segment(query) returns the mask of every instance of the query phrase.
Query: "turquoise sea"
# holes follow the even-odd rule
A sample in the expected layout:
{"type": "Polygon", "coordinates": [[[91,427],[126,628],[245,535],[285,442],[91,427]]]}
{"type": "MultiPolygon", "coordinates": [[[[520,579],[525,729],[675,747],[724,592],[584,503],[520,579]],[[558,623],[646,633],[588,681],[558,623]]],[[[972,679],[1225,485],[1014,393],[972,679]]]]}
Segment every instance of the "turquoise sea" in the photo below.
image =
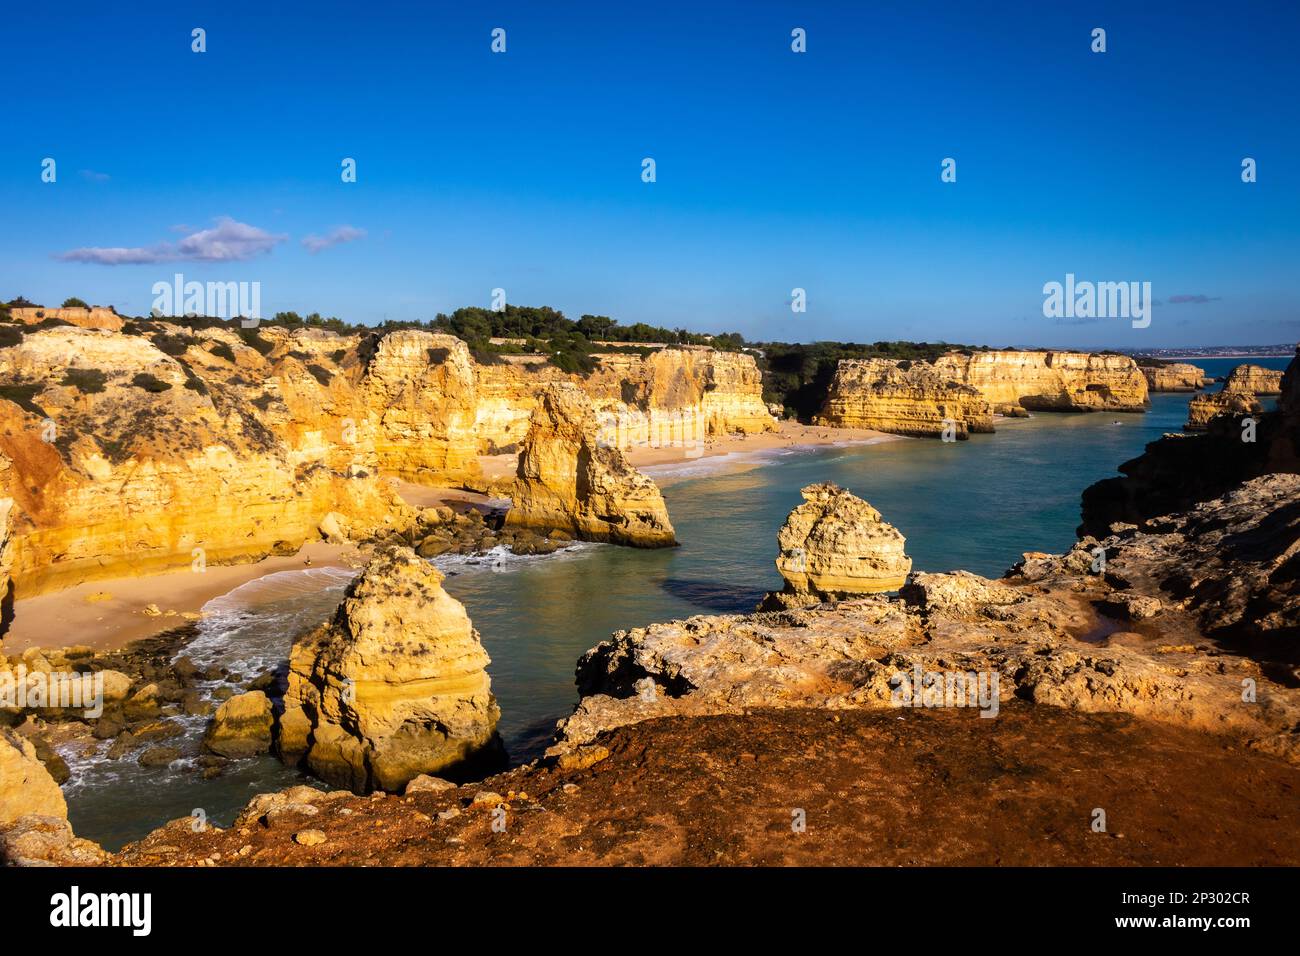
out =
{"type": "MultiPolygon", "coordinates": [[[[776,532],[808,483],[832,480],[866,499],[905,535],[916,570],[963,569],[997,577],[1028,550],[1059,551],[1070,548],[1079,519],[1080,493],[1165,432],[1178,432],[1186,417],[1187,394],[1155,394],[1147,414],[1044,414],[999,422],[996,433],[957,443],[902,439],[873,444],[700,460],[648,470],[662,486],[682,547],[657,552],[588,544],[557,555],[478,562],[456,557],[442,560],[448,591],[464,603],[492,658],[491,679],[503,713],[499,729],[515,763],[537,756],[575,701],[574,669],[578,656],[616,630],[694,614],[750,612],[766,590],[781,586],[773,564],[776,532]]],[[[204,781],[183,762],[168,768],[141,769],[130,756],[117,762],[64,751],[75,776],[65,787],[75,832],[114,848],[198,807],[215,823],[226,824],[254,793],[305,781],[270,757],[244,761],[215,781],[204,781]]],[[[190,656],[237,667],[250,676],[284,659],[295,636],[333,612],[347,576],[318,570],[285,572],[247,584],[212,603],[190,656]]],[[[1240,359],[1198,362],[1211,375],[1225,375],[1240,359]]],[[[1284,369],[1286,358],[1255,363],[1284,369]]],[[[186,732],[202,734],[201,718],[186,732]]]]}

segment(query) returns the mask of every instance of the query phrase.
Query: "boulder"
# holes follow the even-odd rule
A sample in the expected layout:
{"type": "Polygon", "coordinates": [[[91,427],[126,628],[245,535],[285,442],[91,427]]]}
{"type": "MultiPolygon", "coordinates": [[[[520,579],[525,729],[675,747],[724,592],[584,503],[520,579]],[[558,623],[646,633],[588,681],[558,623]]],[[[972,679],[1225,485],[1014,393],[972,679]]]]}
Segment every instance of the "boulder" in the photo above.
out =
{"type": "Polygon", "coordinates": [[[486,669],[490,660],[463,607],[441,588],[442,574],[408,548],[380,551],[349,588],[333,620],[298,640],[291,651],[289,683],[278,735],[280,755],[292,763],[304,757],[309,768],[328,783],[362,793],[378,789],[397,793],[420,774],[436,774],[472,761],[498,759],[501,746],[494,730],[500,714],[486,669]]]}
{"type": "Polygon", "coordinates": [[[271,748],[273,719],[271,704],[265,693],[259,690],[233,696],[218,708],[204,740],[204,748],[211,753],[230,758],[240,758],[268,752],[271,748]]]}

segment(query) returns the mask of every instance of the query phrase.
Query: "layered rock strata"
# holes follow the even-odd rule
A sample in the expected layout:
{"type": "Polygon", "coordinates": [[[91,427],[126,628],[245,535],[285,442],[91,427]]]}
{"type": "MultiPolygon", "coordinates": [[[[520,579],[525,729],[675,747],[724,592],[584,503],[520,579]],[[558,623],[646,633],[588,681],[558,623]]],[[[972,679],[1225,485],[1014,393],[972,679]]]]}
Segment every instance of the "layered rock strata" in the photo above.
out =
{"type": "Polygon", "coordinates": [[[1169,363],[1157,366],[1144,365],[1140,369],[1146,379],[1149,392],[1196,392],[1209,381],[1203,369],[1189,363],[1169,363]]]}
{"type": "Polygon", "coordinates": [[[958,384],[926,362],[898,362],[887,358],[839,361],[824,407],[814,423],[835,427],[866,428],[897,434],[966,440],[971,432],[993,432],[991,407],[974,387],[958,384]]]}
{"type": "Polygon", "coordinates": [[[409,781],[422,774],[441,774],[477,760],[495,759],[500,744],[494,730],[500,714],[486,669],[490,660],[463,606],[441,588],[442,573],[405,548],[381,552],[350,587],[333,620],[295,642],[291,653],[288,687],[278,725],[278,749],[288,762],[303,761],[326,782],[361,793],[377,789],[400,793],[409,781]]]}
{"type": "Polygon", "coordinates": [[[645,442],[699,448],[709,436],[776,427],[761,400],[761,376],[751,355],[694,348],[599,356],[595,373],[571,376],[540,360],[478,364],[458,338],[419,330],[345,336],[319,329],[243,328],[132,320],[117,331],[9,323],[0,355],[0,502],[10,501],[8,562],[18,599],[92,579],[247,561],[294,550],[317,537],[327,514],[355,540],[407,529],[415,518],[390,489],[387,472],[424,484],[457,486],[478,481],[477,453],[518,449],[543,392],[553,384],[570,384],[593,399],[602,442],[619,448],[645,442]]]}
{"type": "Polygon", "coordinates": [[[604,442],[593,406],[582,391],[570,384],[557,384],[546,388],[534,413],[518,459],[516,479],[499,489],[513,501],[505,519],[508,527],[560,529],[580,539],[648,547],[665,547],[677,544],[662,495],[654,482],[629,465],[620,450],[604,442]]]}
{"type": "Polygon", "coordinates": [[[971,386],[999,412],[1016,410],[1144,412],[1149,404],[1147,381],[1134,359],[1120,354],[1058,351],[1001,350],[966,353],[957,351],[940,357],[932,364],[940,374],[960,384],[971,386]]]}
{"type": "Polygon", "coordinates": [[[762,604],[764,609],[806,606],[901,588],[911,570],[911,560],[904,552],[905,539],[901,533],[883,520],[879,512],[866,502],[832,483],[805,486],[800,492],[805,502],[792,510],[778,534],[777,568],[786,582],[783,591],[769,593],[762,604]]]}

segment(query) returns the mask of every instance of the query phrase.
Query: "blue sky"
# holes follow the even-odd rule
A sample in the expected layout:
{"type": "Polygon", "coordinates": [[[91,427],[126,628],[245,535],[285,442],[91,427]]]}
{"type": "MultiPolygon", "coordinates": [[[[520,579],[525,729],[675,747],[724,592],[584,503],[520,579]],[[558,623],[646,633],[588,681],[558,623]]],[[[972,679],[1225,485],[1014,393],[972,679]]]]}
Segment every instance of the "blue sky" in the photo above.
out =
{"type": "Polygon", "coordinates": [[[369,322],[488,304],[493,287],[504,287],[509,301],[700,330],[738,330],[751,339],[939,339],[996,345],[1115,346],[1285,342],[1300,339],[1300,183],[1297,178],[1300,5],[1292,3],[1032,3],[892,2],[599,4],[576,2],[452,4],[263,3],[11,5],[5,14],[8,55],[0,61],[6,146],[0,152],[0,294],[56,304],[69,294],[144,314],[156,280],[261,281],[263,313],[292,308],[369,322]],[[1149,280],[1160,305],[1146,330],[1117,319],[1067,323],[1042,316],[1042,285],[1071,273],[1095,281],[1149,280]],[[144,250],[113,266],[66,256],[85,248],[144,250]],[[1241,183],[1241,159],[1257,159],[1259,182],[1241,183]],[[790,312],[791,288],[807,289],[808,312],[790,312]],[[357,183],[340,182],[341,158],[357,159],[357,183]],[[790,52],[792,28],[806,28],[808,53],[790,52]],[[1107,29],[1107,53],[1090,52],[1091,29],[1107,29]],[[207,30],[207,53],[191,53],[191,28],[207,30]],[[957,160],[957,183],[940,182],[942,158],[957,160]],[[506,29],[507,53],[490,52],[492,28],[506,29]],[[58,182],[41,183],[43,158],[57,160],[58,182]],[[641,182],[642,158],[656,159],[657,183],[641,182]]]}

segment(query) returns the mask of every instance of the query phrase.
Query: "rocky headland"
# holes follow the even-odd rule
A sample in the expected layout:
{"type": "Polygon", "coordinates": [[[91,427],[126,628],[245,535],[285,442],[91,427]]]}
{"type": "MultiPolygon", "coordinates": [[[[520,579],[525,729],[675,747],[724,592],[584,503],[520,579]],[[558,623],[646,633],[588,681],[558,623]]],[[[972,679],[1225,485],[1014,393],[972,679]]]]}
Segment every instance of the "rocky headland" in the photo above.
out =
{"type": "Polygon", "coordinates": [[[939,356],[932,362],[885,359],[841,359],[817,422],[840,427],[869,427],[890,433],[962,440],[972,433],[994,431],[993,415],[1022,416],[1032,411],[1086,412],[1091,411],[1144,412],[1149,404],[1147,379],[1132,357],[1109,353],[1001,350],[972,352],[958,351],[939,356]]]}
{"type": "Polygon", "coordinates": [[[1147,381],[1149,392],[1196,392],[1211,381],[1200,367],[1187,363],[1166,363],[1161,365],[1142,365],[1141,370],[1147,381]]]}

